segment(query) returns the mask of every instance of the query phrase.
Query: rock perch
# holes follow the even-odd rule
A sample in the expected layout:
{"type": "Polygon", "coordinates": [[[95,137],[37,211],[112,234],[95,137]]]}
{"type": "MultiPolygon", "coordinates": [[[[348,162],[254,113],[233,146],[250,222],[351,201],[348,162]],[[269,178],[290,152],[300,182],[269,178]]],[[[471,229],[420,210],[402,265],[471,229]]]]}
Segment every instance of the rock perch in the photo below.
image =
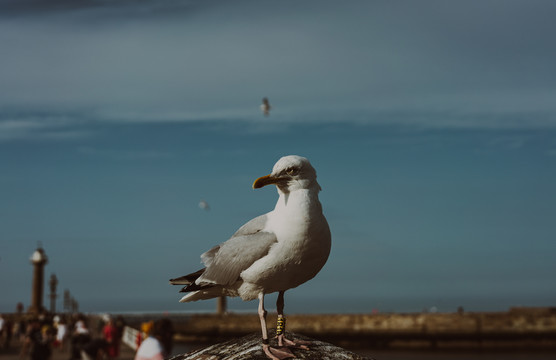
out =
{"type": "MultiPolygon", "coordinates": [[[[228,341],[217,344],[185,354],[177,355],[168,360],[268,360],[260,345],[260,334],[255,333],[241,338],[228,341]]],[[[312,339],[298,334],[287,332],[289,338],[295,340],[311,341],[310,350],[295,349],[291,349],[295,356],[293,359],[322,360],[375,360],[371,358],[362,356],[331,344],[312,339]]],[[[271,340],[272,345],[277,346],[277,341],[274,335],[274,330],[270,330],[271,340]]]]}

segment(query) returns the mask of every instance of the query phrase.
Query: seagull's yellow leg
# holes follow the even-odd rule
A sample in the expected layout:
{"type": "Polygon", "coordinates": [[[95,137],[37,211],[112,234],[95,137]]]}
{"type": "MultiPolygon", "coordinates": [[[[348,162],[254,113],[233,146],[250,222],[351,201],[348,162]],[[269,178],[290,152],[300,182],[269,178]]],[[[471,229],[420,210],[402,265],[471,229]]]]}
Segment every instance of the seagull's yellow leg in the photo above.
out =
{"type": "Polygon", "coordinates": [[[283,346],[290,347],[301,348],[299,349],[309,350],[309,342],[299,340],[295,341],[292,341],[286,338],[285,339],[286,319],[283,312],[284,306],[284,291],[280,291],[277,300],[277,328],[276,332],[278,340],[278,344],[281,348],[283,346]]]}

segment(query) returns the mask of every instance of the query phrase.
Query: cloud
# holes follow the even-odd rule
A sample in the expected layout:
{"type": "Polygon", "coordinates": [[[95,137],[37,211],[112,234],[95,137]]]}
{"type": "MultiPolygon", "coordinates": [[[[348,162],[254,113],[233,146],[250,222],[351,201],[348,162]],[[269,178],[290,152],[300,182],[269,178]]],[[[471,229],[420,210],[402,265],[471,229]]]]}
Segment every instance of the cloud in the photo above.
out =
{"type": "MultiPolygon", "coordinates": [[[[327,124],[353,124],[361,126],[375,126],[419,130],[530,130],[539,129],[556,130],[556,113],[540,111],[467,111],[450,109],[442,110],[415,108],[400,109],[392,108],[339,108],[332,105],[315,108],[275,108],[273,113],[268,117],[263,117],[255,103],[252,107],[222,109],[211,111],[184,112],[162,111],[107,111],[57,109],[43,110],[8,111],[0,112],[0,142],[29,141],[76,141],[101,135],[122,126],[133,126],[199,123],[212,124],[214,131],[221,130],[220,125],[236,125],[244,131],[253,134],[281,133],[303,124],[311,126],[327,124]]],[[[90,154],[109,156],[122,159],[166,157],[170,154],[156,153],[119,153],[84,147],[81,152],[90,154]]],[[[523,146],[528,140],[526,136],[515,135],[498,137],[488,145],[492,146],[517,149],[523,146]]]]}
{"type": "Polygon", "coordinates": [[[325,121],[353,121],[433,127],[470,128],[500,128],[553,127],[555,122],[556,54],[552,34],[556,32],[556,5],[549,1],[505,1],[503,7],[498,0],[468,3],[436,1],[406,2],[355,1],[344,4],[329,1],[296,3],[295,11],[283,2],[169,1],[140,0],[134,1],[59,1],[50,2],[27,0],[0,1],[0,46],[3,50],[0,72],[0,107],[67,109],[79,112],[89,108],[102,121],[148,122],[238,120],[258,121],[260,99],[267,95],[274,106],[271,122],[325,121]]]}
{"type": "MultiPolygon", "coordinates": [[[[443,107],[430,104],[389,104],[361,106],[340,106],[336,104],[321,104],[317,106],[294,106],[273,101],[274,106],[272,114],[268,117],[262,116],[257,101],[253,101],[250,106],[240,107],[222,107],[210,110],[182,110],[149,108],[136,110],[127,108],[115,109],[109,107],[97,109],[74,107],[29,107],[25,108],[9,107],[0,111],[0,142],[29,141],[76,141],[97,136],[109,132],[117,126],[141,126],[149,124],[157,125],[196,123],[211,123],[216,132],[223,125],[235,124],[250,134],[263,134],[284,132],[302,124],[310,125],[335,124],[354,124],[364,126],[382,126],[419,130],[513,130],[556,129],[556,111],[548,107],[530,110],[530,104],[513,104],[507,108],[493,104],[471,107],[460,106],[446,101],[443,107]]],[[[516,135],[497,138],[489,145],[517,149],[524,145],[528,138],[516,135]]],[[[168,154],[145,153],[140,155],[121,153],[112,157],[124,158],[143,157],[164,157],[168,154]]],[[[91,149],[81,151],[93,153],[91,149]]]]}
{"type": "Polygon", "coordinates": [[[23,140],[49,139],[53,140],[70,139],[79,139],[89,136],[94,132],[91,128],[86,129],[82,127],[83,121],[61,114],[54,114],[42,112],[33,114],[29,113],[23,114],[5,114],[0,113],[0,142],[23,140]]]}
{"type": "Polygon", "coordinates": [[[51,0],[47,1],[41,0],[0,0],[0,13],[4,16],[25,16],[44,15],[61,13],[65,14],[70,13],[77,13],[85,11],[98,15],[102,13],[123,16],[151,16],[159,12],[173,12],[190,8],[201,2],[190,0],[166,0],[162,2],[153,0],[51,0]]]}

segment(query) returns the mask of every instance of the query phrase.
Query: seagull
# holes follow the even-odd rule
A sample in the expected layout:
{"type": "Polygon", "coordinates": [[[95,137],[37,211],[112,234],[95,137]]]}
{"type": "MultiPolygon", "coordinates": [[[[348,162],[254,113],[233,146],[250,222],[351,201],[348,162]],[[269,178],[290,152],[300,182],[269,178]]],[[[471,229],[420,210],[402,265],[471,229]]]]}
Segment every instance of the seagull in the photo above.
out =
{"type": "Polygon", "coordinates": [[[271,108],[271,106],[267,97],[265,97],[262,99],[262,103],[260,106],[261,110],[265,116],[268,116],[271,108]]]}
{"type": "Polygon", "coordinates": [[[201,200],[198,205],[200,209],[207,211],[211,210],[210,209],[210,207],[207,201],[203,200],[201,200]]]}
{"type": "Polygon", "coordinates": [[[317,181],[316,172],[307,158],[295,155],[281,157],[274,166],[270,174],[256,179],[252,188],[257,189],[272,184],[276,185],[279,197],[274,210],[253,219],[245,224],[228,240],[200,255],[205,268],[189,274],[169,281],[174,285],[185,285],[180,292],[187,293],[179,302],[188,302],[224,296],[240,297],[244,301],[259,299],[258,313],[260,320],[262,335],[262,348],[268,358],[277,360],[295,356],[288,348],[294,347],[308,349],[305,342],[295,342],[285,338],[284,295],[285,291],[296,287],[315,277],[327,261],[331,246],[331,234],[318,197],[321,188],[317,181]],[[267,312],[264,306],[264,296],[278,291],[277,306],[277,329],[278,347],[270,347],[269,342],[266,321],[267,312]]]}

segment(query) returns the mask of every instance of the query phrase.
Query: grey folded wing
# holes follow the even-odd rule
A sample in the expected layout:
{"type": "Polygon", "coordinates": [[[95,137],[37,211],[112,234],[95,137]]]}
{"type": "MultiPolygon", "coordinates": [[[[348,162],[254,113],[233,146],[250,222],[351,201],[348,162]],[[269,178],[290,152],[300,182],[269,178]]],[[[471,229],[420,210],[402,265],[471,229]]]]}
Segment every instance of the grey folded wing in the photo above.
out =
{"type": "Polygon", "coordinates": [[[206,267],[204,273],[197,279],[196,284],[208,284],[231,285],[239,279],[241,272],[250,267],[254,262],[267,255],[273,244],[278,241],[274,233],[262,231],[266,222],[266,214],[253,219],[244,225],[227,241],[215,247],[201,255],[201,258],[206,267]]]}

